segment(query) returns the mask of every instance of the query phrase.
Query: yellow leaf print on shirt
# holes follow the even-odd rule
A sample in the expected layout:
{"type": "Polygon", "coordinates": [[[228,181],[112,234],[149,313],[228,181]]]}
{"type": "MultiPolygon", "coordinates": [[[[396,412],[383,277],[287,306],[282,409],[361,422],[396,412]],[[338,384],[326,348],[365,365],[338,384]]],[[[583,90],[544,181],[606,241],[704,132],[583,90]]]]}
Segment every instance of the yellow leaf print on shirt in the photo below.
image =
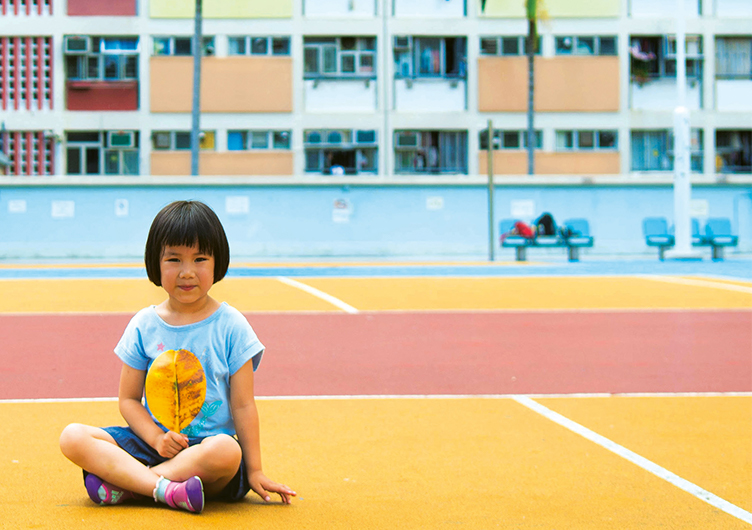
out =
{"type": "Polygon", "coordinates": [[[167,350],[154,360],[146,376],[145,389],[147,404],[152,414],[163,426],[172,431],[179,432],[186,428],[199,413],[206,397],[206,383],[204,371],[200,361],[191,351],[181,350],[167,350]]]}

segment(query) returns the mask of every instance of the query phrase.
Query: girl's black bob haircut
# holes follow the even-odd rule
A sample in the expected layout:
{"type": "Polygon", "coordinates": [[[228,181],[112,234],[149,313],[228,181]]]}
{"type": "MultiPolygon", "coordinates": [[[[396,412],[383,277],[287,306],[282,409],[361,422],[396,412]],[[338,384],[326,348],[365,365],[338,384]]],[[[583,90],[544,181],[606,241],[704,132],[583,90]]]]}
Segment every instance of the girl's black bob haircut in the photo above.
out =
{"type": "Polygon", "coordinates": [[[197,242],[199,252],[210,255],[215,259],[214,283],[218,282],[226,275],[229,265],[230,254],[228,241],[220,220],[211,208],[199,201],[176,201],[163,208],[155,217],[150,228],[145,249],[145,264],[148,277],[156,286],[161,286],[161,275],[160,262],[166,246],[194,246],[197,242]]]}

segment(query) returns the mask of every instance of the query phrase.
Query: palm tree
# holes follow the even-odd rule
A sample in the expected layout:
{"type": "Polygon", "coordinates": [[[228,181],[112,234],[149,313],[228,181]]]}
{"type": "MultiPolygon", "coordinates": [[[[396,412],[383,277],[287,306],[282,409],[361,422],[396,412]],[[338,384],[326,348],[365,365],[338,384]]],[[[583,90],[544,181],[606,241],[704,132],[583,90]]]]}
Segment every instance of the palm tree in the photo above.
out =
{"type": "MultiPolygon", "coordinates": [[[[525,0],[526,17],[528,22],[528,33],[526,43],[526,53],[528,61],[528,110],[527,115],[528,119],[527,140],[528,162],[528,174],[534,175],[534,156],[535,142],[534,119],[534,57],[537,50],[537,24],[539,0],[525,0]]],[[[487,0],[480,0],[481,8],[481,13],[485,12],[487,0]]],[[[489,147],[493,139],[489,138],[489,147]]]]}
{"type": "Polygon", "coordinates": [[[528,170],[529,175],[534,175],[534,156],[535,142],[534,119],[534,60],[537,44],[537,0],[525,0],[526,12],[528,23],[528,33],[527,38],[526,53],[528,61],[528,99],[527,122],[528,127],[527,132],[528,170]]]}

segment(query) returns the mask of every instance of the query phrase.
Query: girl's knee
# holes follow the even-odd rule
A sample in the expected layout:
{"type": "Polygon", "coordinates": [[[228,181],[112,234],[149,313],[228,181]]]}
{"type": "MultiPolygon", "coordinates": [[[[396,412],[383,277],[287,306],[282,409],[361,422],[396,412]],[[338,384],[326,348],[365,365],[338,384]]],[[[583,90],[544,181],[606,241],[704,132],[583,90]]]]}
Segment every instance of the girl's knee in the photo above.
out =
{"type": "Polygon", "coordinates": [[[209,459],[217,468],[234,472],[240,464],[242,456],[242,451],[239,444],[235,438],[225,434],[221,434],[205,438],[200,445],[204,446],[211,456],[209,459]]]}
{"type": "Polygon", "coordinates": [[[66,425],[61,434],[59,440],[60,448],[64,455],[69,458],[75,454],[79,449],[87,436],[86,431],[86,426],[76,423],[66,425]]]}

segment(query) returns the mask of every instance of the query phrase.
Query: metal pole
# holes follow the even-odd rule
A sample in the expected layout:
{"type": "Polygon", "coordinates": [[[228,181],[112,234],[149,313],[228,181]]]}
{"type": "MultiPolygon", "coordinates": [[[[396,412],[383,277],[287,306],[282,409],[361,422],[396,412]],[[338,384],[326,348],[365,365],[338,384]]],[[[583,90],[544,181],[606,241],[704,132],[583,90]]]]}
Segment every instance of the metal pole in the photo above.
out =
{"type": "Polygon", "coordinates": [[[200,94],[201,72],[202,48],[202,0],[196,0],[195,11],[195,28],[193,42],[193,57],[194,61],[193,76],[192,111],[191,142],[191,175],[196,177],[199,173],[200,110],[200,94]]]}
{"type": "Polygon", "coordinates": [[[677,0],[676,43],[677,105],[674,111],[674,183],[673,187],[674,201],[674,227],[675,247],[664,255],[668,258],[681,259],[696,259],[700,258],[699,252],[693,251],[691,244],[690,203],[691,199],[690,162],[690,115],[686,105],[686,72],[684,0],[677,0]]]}
{"type": "Polygon", "coordinates": [[[489,118],[487,130],[488,145],[487,158],[488,182],[488,222],[489,244],[489,261],[494,261],[495,257],[494,216],[494,179],[493,156],[493,122],[489,118]]]}

